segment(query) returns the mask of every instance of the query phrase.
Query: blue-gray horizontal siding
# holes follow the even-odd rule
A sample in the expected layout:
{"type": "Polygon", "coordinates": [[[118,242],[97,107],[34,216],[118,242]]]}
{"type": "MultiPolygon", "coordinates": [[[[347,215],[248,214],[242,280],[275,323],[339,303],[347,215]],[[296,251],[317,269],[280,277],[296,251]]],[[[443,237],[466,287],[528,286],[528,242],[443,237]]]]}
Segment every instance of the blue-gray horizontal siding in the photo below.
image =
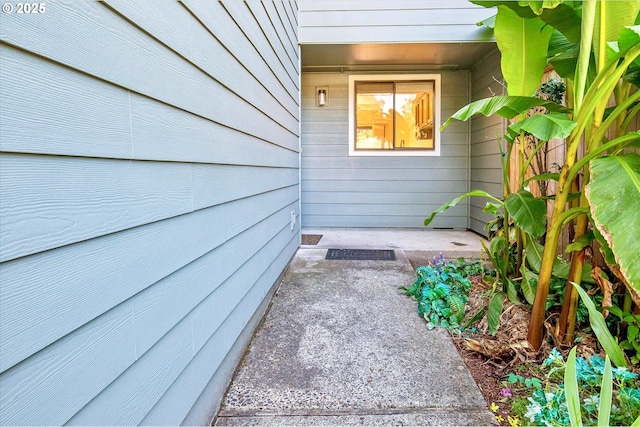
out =
{"type": "MultiPolygon", "coordinates": [[[[497,197],[502,198],[503,190],[502,185],[503,179],[501,163],[501,137],[504,132],[504,121],[498,116],[487,117],[479,115],[471,118],[471,189],[478,189],[486,191],[497,197]]],[[[503,94],[502,77],[499,51],[496,50],[474,66],[471,71],[472,101],[503,94]]],[[[470,205],[470,229],[486,236],[485,226],[493,217],[482,210],[487,200],[479,198],[471,198],[470,205]]]]}
{"type": "Polygon", "coordinates": [[[421,1],[377,0],[300,0],[300,43],[381,43],[436,42],[458,42],[491,40],[492,36],[486,29],[478,27],[476,23],[494,15],[495,11],[474,5],[466,0],[425,0],[421,1]]]}
{"type": "Polygon", "coordinates": [[[297,40],[297,6],[295,2],[212,2],[201,0],[142,2],[111,0],[105,2],[47,1],[45,15],[3,14],[0,29],[2,68],[0,75],[0,189],[0,425],[79,424],[152,424],[209,423],[247,334],[245,329],[271,290],[299,244],[299,224],[291,230],[291,211],[299,217],[299,52],[297,40]]]}
{"type": "MultiPolygon", "coordinates": [[[[413,157],[397,156],[373,157],[349,156],[348,133],[348,75],[337,73],[303,73],[302,82],[302,226],[324,227],[423,227],[424,219],[434,210],[447,201],[467,191],[469,176],[469,124],[464,122],[454,123],[442,133],[441,157],[413,157]],[[329,86],[330,107],[315,107],[315,86],[329,86]]],[[[442,72],[442,117],[446,118],[468,103],[468,71],[442,72]]],[[[467,229],[468,225],[467,203],[463,202],[437,217],[430,227],[467,229]]]]}

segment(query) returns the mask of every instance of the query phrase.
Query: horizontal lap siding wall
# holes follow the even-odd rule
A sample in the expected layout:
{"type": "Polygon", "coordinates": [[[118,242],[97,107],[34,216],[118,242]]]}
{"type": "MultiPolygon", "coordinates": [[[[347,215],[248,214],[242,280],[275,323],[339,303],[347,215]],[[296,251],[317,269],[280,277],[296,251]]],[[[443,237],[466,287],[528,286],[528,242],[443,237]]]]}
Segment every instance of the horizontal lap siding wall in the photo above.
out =
{"type": "Polygon", "coordinates": [[[333,43],[338,44],[347,43],[442,42],[457,42],[491,40],[492,36],[491,32],[477,26],[476,23],[495,14],[493,10],[474,5],[466,0],[300,0],[300,43],[333,43]]]}
{"type": "MultiPolygon", "coordinates": [[[[501,163],[501,139],[504,129],[503,119],[497,115],[489,117],[478,115],[471,119],[471,189],[478,189],[486,191],[497,197],[502,198],[503,190],[502,185],[503,181],[501,163]]],[[[490,97],[496,95],[503,95],[502,75],[500,67],[500,56],[497,50],[472,68],[471,73],[472,101],[490,97]]],[[[470,203],[470,228],[479,233],[486,235],[485,224],[494,217],[488,213],[482,211],[486,203],[486,199],[473,197],[470,203]]]]}
{"type": "Polygon", "coordinates": [[[0,181],[2,197],[0,213],[0,424],[81,424],[204,424],[210,421],[260,308],[299,244],[299,227],[290,230],[291,212],[299,213],[299,63],[296,33],[298,8],[295,2],[211,2],[203,0],[140,2],[109,0],[105,2],[48,1],[43,15],[3,14],[0,27],[2,64],[1,93],[0,181]]]}
{"type": "MultiPolygon", "coordinates": [[[[467,190],[469,160],[468,122],[454,122],[442,134],[442,154],[438,157],[402,157],[398,156],[372,157],[349,157],[348,132],[348,74],[303,73],[302,81],[302,226],[333,227],[423,227],[424,219],[442,204],[467,190]],[[329,86],[329,107],[315,107],[315,86],[329,86]]],[[[468,102],[468,71],[442,72],[442,118],[448,117],[468,102]]],[[[437,217],[430,226],[467,229],[467,204],[463,202],[437,217]]]]}

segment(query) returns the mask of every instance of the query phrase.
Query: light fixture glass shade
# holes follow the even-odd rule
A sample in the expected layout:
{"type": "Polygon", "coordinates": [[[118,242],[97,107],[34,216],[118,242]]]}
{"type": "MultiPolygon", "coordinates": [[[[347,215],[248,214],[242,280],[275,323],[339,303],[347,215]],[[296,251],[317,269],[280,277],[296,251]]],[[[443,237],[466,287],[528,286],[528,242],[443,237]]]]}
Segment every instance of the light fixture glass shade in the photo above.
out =
{"type": "Polygon", "coordinates": [[[319,89],[317,95],[317,102],[319,106],[325,106],[327,102],[327,94],[326,90],[322,89],[319,89]]]}

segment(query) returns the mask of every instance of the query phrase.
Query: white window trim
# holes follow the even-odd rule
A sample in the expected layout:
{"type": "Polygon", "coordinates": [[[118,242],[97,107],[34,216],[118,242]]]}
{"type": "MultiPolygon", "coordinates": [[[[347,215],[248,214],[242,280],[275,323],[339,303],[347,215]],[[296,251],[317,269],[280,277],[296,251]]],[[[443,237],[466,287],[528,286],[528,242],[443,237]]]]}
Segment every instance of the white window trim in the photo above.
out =
{"type": "Polygon", "coordinates": [[[440,156],[441,138],[440,132],[441,114],[441,74],[387,74],[361,75],[353,74],[349,76],[348,110],[349,120],[349,156],[410,156],[414,157],[421,156],[440,156]],[[434,107],[434,150],[355,150],[355,81],[385,81],[387,80],[392,81],[417,80],[433,80],[435,92],[434,107]]]}

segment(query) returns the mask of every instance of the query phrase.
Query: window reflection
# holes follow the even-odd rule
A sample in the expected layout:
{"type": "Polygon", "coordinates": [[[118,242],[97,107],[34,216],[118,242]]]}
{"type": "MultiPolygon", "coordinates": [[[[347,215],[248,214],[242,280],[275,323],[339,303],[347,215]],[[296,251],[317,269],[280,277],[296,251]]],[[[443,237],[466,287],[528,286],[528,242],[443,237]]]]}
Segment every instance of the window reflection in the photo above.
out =
{"type": "Polygon", "coordinates": [[[356,122],[355,149],[373,150],[433,149],[435,145],[433,127],[434,123],[434,81],[368,82],[355,82],[356,122]]]}

